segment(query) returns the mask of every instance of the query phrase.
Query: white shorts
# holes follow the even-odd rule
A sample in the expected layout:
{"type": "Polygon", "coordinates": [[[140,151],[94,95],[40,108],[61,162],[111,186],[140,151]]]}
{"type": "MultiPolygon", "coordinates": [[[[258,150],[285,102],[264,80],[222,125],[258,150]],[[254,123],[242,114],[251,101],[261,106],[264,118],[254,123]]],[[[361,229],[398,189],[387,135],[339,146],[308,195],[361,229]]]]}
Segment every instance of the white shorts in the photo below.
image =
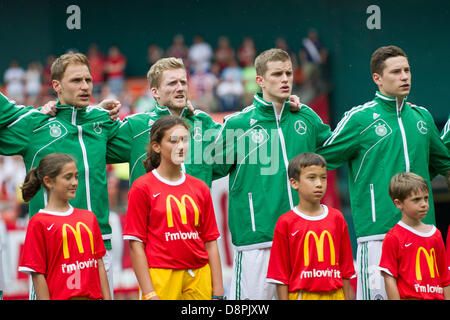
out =
{"type": "Polygon", "coordinates": [[[259,249],[240,251],[234,249],[234,258],[231,285],[228,299],[233,300],[273,300],[276,296],[276,284],[267,282],[266,280],[271,248],[262,248],[264,249],[259,249]]]}
{"type": "Polygon", "coordinates": [[[358,242],[357,251],[357,264],[356,268],[357,276],[357,289],[356,300],[387,300],[387,295],[385,289],[384,279],[379,269],[379,263],[381,258],[382,246],[383,240],[372,240],[374,241],[358,242]]]}
{"type": "Polygon", "coordinates": [[[111,249],[107,249],[105,254],[102,258],[103,263],[105,267],[106,275],[107,273],[108,282],[110,290],[111,298],[112,299],[114,298],[113,291],[114,293],[113,280],[113,259],[112,254],[113,254],[111,249]]]}

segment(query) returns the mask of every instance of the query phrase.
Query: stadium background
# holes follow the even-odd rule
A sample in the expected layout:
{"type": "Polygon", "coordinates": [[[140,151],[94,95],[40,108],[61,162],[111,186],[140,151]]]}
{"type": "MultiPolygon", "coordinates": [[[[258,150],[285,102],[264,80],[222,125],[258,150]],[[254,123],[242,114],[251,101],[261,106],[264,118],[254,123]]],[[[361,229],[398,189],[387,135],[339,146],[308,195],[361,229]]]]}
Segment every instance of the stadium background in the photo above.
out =
{"type": "MultiPolygon", "coordinates": [[[[91,43],[96,43],[103,53],[111,46],[116,44],[127,58],[126,77],[131,82],[143,78],[148,70],[147,49],[149,45],[156,44],[164,49],[168,48],[176,34],[183,34],[187,46],[191,45],[194,35],[201,35],[214,48],[219,37],[224,35],[228,37],[233,48],[237,49],[246,35],[252,37],[258,52],[275,46],[275,39],[283,36],[294,53],[299,51],[303,39],[311,28],[316,28],[322,44],[328,49],[328,60],[327,71],[329,83],[324,93],[325,103],[319,103],[332,129],[347,109],[371,99],[376,88],[371,79],[369,64],[370,54],[379,46],[393,44],[402,47],[408,55],[412,71],[412,89],[409,100],[428,108],[441,130],[449,115],[450,92],[448,78],[450,67],[448,62],[450,21],[450,1],[336,1],[328,0],[306,1],[240,1],[232,0],[221,2],[201,0],[171,1],[66,1],[0,1],[0,38],[2,45],[0,52],[0,75],[4,74],[11,60],[16,59],[24,67],[31,61],[40,61],[43,65],[49,54],[60,55],[71,49],[86,53],[91,43]],[[66,13],[67,7],[74,4],[80,7],[81,13],[81,30],[69,30],[66,25],[70,13],[66,13]],[[366,23],[372,13],[365,12],[370,5],[379,5],[381,16],[381,29],[369,29],[366,23]]],[[[340,196],[340,205],[351,227],[346,167],[338,170],[337,191],[340,196]]],[[[441,178],[433,180],[433,190],[436,195],[438,218],[449,211],[449,196],[441,178]]],[[[11,199],[3,199],[2,218],[10,224],[17,210],[3,203],[11,199]]],[[[9,226],[7,231],[23,230],[24,226],[9,226]]],[[[438,225],[448,225],[448,218],[439,218],[438,225]]],[[[3,257],[4,262],[11,263],[12,255],[3,257]]],[[[23,277],[12,271],[21,281],[23,277]]],[[[4,297],[8,298],[7,288],[4,297]]]]}

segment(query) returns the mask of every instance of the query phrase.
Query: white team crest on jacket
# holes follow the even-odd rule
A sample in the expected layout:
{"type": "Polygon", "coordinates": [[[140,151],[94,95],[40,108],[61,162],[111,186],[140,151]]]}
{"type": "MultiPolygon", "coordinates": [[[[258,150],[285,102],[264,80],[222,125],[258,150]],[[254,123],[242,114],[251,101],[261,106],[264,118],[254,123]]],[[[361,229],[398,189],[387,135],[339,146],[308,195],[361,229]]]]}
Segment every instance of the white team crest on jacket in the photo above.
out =
{"type": "Polygon", "coordinates": [[[202,141],[202,131],[201,127],[194,127],[193,133],[192,133],[194,141],[198,142],[202,141]]]}
{"type": "Polygon", "coordinates": [[[251,137],[253,142],[257,144],[260,143],[262,143],[264,140],[264,135],[261,131],[257,130],[253,130],[251,133],[251,137]]]}
{"type": "Polygon", "coordinates": [[[101,134],[102,132],[102,123],[100,122],[94,122],[93,127],[93,131],[97,134],[101,134]]]}
{"type": "Polygon", "coordinates": [[[299,120],[295,122],[294,126],[295,130],[298,134],[303,135],[307,132],[307,125],[301,120],[299,120]]]}
{"type": "Polygon", "coordinates": [[[55,138],[59,137],[61,135],[62,131],[60,127],[60,125],[54,124],[49,126],[50,130],[50,136],[54,137],[55,138]]]}
{"type": "Polygon", "coordinates": [[[388,131],[385,125],[386,124],[378,124],[380,125],[375,125],[375,133],[379,136],[384,136],[386,135],[388,131]]]}
{"type": "Polygon", "coordinates": [[[427,135],[427,131],[428,131],[426,122],[425,122],[421,120],[417,122],[417,128],[420,133],[425,135],[426,133],[427,135]]]}

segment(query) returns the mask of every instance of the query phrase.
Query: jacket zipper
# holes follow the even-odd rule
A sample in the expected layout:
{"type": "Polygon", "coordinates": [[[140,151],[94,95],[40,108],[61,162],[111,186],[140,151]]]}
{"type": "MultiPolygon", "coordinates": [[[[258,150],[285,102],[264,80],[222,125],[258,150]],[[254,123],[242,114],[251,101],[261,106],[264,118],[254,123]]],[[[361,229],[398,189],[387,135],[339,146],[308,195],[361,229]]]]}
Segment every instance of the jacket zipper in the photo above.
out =
{"type": "Polygon", "coordinates": [[[249,202],[250,214],[252,226],[253,233],[254,232],[256,231],[255,220],[254,212],[253,201],[252,194],[250,191],[248,194],[249,202]]]}
{"type": "Polygon", "coordinates": [[[76,126],[78,131],[78,137],[83,157],[83,163],[85,170],[86,195],[87,207],[89,211],[92,211],[91,201],[90,194],[89,171],[89,166],[87,158],[87,153],[85,145],[82,136],[82,128],[81,126],[76,124],[77,111],[74,106],[73,108],[72,119],[72,124],[76,126]]]}
{"type": "Polygon", "coordinates": [[[289,199],[290,208],[293,209],[294,207],[292,196],[291,192],[289,179],[287,170],[288,168],[289,161],[287,155],[284,136],[280,126],[279,125],[280,119],[285,106],[285,102],[284,102],[279,117],[277,114],[275,106],[272,102],[272,104],[275,116],[276,123],[280,141],[282,152],[284,162],[286,170],[286,176],[288,197],[289,199]]]}
{"type": "Polygon", "coordinates": [[[376,214],[375,201],[374,188],[373,184],[370,184],[370,191],[371,201],[372,217],[372,221],[375,222],[376,222],[376,214]]]}
{"type": "MultiPolygon", "coordinates": [[[[410,171],[410,163],[409,159],[407,143],[406,136],[402,120],[400,116],[400,113],[401,111],[398,106],[398,100],[396,99],[397,114],[397,118],[399,125],[400,130],[402,138],[403,147],[405,160],[405,171],[408,172],[410,171]]],[[[404,103],[404,98],[400,107],[402,108],[404,103]]]]}

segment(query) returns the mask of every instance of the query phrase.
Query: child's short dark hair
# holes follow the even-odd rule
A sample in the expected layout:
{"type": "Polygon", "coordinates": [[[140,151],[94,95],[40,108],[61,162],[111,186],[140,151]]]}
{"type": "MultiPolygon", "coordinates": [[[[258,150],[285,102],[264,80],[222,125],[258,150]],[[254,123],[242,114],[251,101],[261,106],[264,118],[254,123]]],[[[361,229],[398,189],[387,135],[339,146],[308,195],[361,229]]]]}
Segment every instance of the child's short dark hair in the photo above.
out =
{"type": "Polygon", "coordinates": [[[301,172],[301,169],[307,167],[317,165],[315,166],[327,167],[326,160],[322,156],[315,153],[309,152],[305,152],[307,153],[302,153],[296,156],[289,161],[288,168],[288,174],[289,178],[294,178],[292,179],[298,180],[301,172]]]}
{"type": "Polygon", "coordinates": [[[392,178],[389,185],[389,194],[392,200],[397,199],[401,201],[405,200],[409,196],[416,192],[422,191],[429,192],[429,187],[425,179],[418,175],[414,173],[408,172],[404,172],[394,175],[392,178]]]}

